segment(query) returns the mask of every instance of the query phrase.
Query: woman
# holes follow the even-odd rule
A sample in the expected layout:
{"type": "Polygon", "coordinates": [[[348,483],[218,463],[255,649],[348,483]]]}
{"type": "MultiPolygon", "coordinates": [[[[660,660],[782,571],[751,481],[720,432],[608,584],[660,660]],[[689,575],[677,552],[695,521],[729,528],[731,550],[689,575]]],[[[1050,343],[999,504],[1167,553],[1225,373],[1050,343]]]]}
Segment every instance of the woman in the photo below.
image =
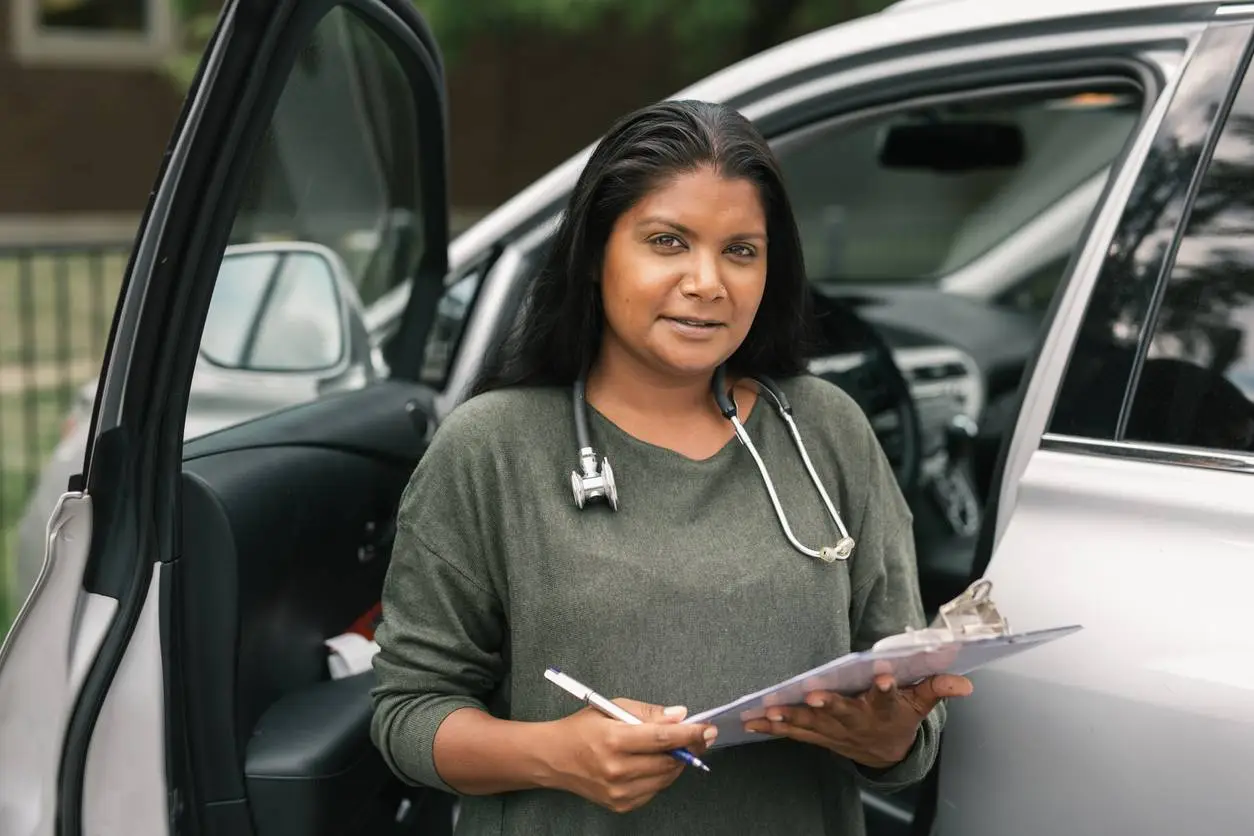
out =
{"type": "Polygon", "coordinates": [[[397,539],[384,592],[373,738],[398,776],[462,795],[460,834],[732,833],[853,834],[863,831],[858,783],[892,789],[920,779],[932,764],[945,711],[939,700],[970,692],[964,677],[940,677],[900,690],[887,677],[858,699],[820,693],[749,726],[764,742],[707,752],[708,775],[665,754],[678,746],[705,754],[713,728],[680,722],[687,712],[713,707],[922,622],[908,509],[866,418],[843,391],[803,372],[807,291],[797,230],[774,157],[753,126],[733,110],[701,102],[665,102],[620,120],[595,150],[578,183],[500,372],[441,425],[401,501],[397,539]],[[818,474],[857,544],[851,559],[828,562],[804,556],[785,539],[753,460],[715,404],[711,381],[720,367],[800,541],[836,543],[842,534],[805,471],[786,427],[748,378],[768,374],[785,392],[818,474]],[[572,384],[585,379],[590,441],[614,465],[619,505],[572,502],[571,470],[577,467],[572,384]],[[583,707],[542,676],[551,665],[618,701],[646,722],[636,727],[583,707]]]}

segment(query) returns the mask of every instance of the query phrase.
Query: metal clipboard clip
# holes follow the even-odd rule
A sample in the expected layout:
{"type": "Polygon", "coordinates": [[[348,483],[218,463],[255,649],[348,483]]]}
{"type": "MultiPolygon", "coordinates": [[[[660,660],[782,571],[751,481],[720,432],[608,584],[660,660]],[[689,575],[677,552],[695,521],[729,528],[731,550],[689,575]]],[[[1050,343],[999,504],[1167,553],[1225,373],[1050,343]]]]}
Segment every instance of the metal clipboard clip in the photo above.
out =
{"type": "Polygon", "coordinates": [[[872,649],[877,650],[931,646],[980,638],[1003,637],[1010,633],[1009,623],[998,611],[990,596],[992,582],[984,578],[971,584],[961,595],[941,606],[936,618],[928,628],[919,629],[907,628],[904,633],[887,637],[875,643],[872,649]]]}

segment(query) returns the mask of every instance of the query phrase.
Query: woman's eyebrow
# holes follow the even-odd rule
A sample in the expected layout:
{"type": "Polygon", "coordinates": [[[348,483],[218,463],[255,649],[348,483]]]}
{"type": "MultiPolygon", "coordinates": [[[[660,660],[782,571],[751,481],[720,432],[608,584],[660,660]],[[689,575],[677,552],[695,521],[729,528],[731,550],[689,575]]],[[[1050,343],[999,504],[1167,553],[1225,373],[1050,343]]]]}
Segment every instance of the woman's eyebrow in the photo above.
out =
{"type": "Polygon", "coordinates": [[[693,230],[673,220],[657,215],[643,217],[636,226],[643,227],[652,224],[658,224],[667,226],[685,235],[695,236],[693,230]]]}
{"type": "MultiPolygon", "coordinates": [[[[653,215],[644,217],[638,222],[637,227],[643,227],[652,224],[659,224],[669,227],[682,234],[691,237],[699,237],[693,230],[673,220],[661,216],[653,215]]],[[[726,241],[739,240],[755,240],[766,241],[767,235],[762,231],[744,231],[726,237],[726,241]]]]}

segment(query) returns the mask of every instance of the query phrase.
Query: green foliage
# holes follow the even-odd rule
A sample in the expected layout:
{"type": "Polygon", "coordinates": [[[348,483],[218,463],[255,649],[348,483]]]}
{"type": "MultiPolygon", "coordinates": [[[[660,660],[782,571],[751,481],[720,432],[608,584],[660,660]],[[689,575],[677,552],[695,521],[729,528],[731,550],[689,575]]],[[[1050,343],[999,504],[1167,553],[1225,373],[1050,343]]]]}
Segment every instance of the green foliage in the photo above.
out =
{"type": "MultiPolygon", "coordinates": [[[[483,35],[514,34],[524,30],[552,32],[572,36],[607,25],[619,25],[632,32],[665,33],[669,41],[658,46],[691,68],[710,69],[745,57],[794,36],[880,10],[891,0],[651,0],[413,0],[434,30],[448,64],[455,65],[471,42],[483,35]]],[[[167,75],[180,91],[186,90],[195,74],[203,50],[216,25],[218,13],[214,0],[170,0],[182,25],[183,48],[166,65],[167,75]]]]}
{"type": "Polygon", "coordinates": [[[450,63],[456,63],[464,48],[482,33],[509,33],[529,28],[573,35],[607,24],[619,24],[634,32],[666,32],[671,41],[663,47],[680,50],[680,58],[698,62],[735,61],[794,36],[882,9],[890,0],[668,0],[454,0],[413,0],[433,28],[450,63]]]}
{"type": "MultiPolygon", "coordinates": [[[[218,12],[199,11],[187,11],[181,18],[181,48],[165,62],[164,71],[179,92],[184,92],[189,89],[197,71],[205,48],[217,24],[218,12]]],[[[176,12],[181,12],[188,5],[187,0],[176,4],[176,12]]]]}

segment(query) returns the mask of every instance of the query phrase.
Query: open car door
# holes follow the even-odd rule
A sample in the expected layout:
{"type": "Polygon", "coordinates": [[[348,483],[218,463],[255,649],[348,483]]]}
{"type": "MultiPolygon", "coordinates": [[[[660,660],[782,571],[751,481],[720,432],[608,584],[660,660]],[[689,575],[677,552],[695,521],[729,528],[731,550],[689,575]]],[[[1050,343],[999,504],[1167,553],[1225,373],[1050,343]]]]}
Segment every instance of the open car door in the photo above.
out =
{"type": "Polygon", "coordinates": [[[369,675],[331,679],[324,640],[368,619],[384,577],[395,500],[422,451],[430,391],[416,382],[447,265],[446,138],[443,69],[434,39],[409,0],[227,0],[180,117],[139,231],[116,310],[94,409],[87,459],[48,521],[45,566],[0,652],[0,828],[5,836],[211,834],[274,836],[281,834],[441,832],[449,811],[392,779],[369,741],[369,675]],[[406,310],[384,344],[368,335],[361,309],[401,281],[411,284],[406,310]],[[436,809],[424,830],[414,811],[436,809]]]}

